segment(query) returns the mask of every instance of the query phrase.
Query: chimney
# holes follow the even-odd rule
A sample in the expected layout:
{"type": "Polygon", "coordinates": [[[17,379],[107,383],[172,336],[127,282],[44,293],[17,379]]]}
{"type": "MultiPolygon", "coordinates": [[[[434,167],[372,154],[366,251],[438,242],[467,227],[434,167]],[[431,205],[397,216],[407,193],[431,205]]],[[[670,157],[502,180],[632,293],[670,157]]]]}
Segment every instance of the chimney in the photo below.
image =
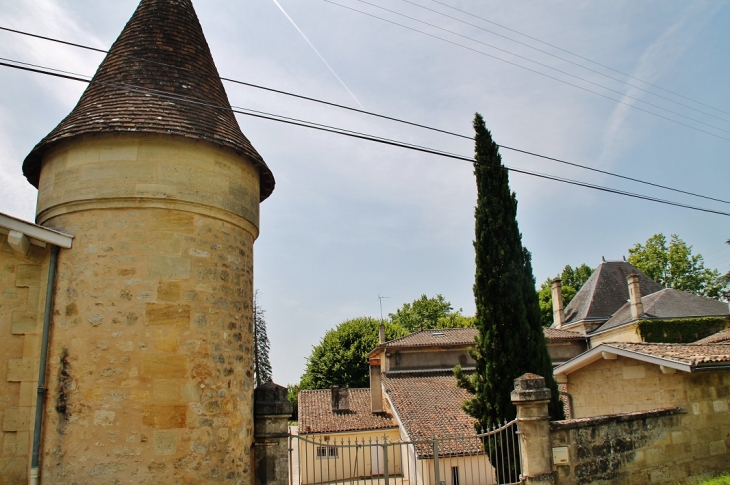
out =
{"type": "Polygon", "coordinates": [[[370,383],[371,405],[372,413],[378,413],[383,412],[382,399],[383,401],[381,378],[381,363],[380,358],[370,358],[369,365],[370,363],[370,383]]]}
{"type": "Polygon", "coordinates": [[[379,326],[379,345],[382,346],[386,343],[385,328],[383,323],[382,322],[379,326]]]}
{"type": "Polygon", "coordinates": [[[331,404],[333,412],[342,411],[349,411],[349,390],[347,387],[341,388],[338,386],[331,386],[331,404]]]}
{"type": "Polygon", "coordinates": [[[639,280],[639,276],[635,273],[631,273],[627,278],[629,291],[629,299],[631,307],[631,314],[633,319],[639,319],[644,312],[643,304],[641,300],[642,297],[639,280]]]}
{"type": "Polygon", "coordinates": [[[565,321],[564,304],[562,293],[562,282],[560,278],[556,277],[552,282],[551,289],[553,312],[554,328],[561,329],[564,322],[565,321]]]}

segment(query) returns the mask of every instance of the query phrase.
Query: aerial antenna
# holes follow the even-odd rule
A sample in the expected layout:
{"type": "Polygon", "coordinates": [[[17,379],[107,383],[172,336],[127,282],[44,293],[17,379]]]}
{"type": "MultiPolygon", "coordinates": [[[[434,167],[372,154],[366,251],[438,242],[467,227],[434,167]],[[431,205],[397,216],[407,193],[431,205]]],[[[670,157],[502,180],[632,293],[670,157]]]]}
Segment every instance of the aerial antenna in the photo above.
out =
{"type": "Polygon", "coordinates": [[[383,316],[382,303],[382,299],[387,299],[392,297],[385,296],[381,296],[379,293],[378,296],[380,307],[380,316],[381,324],[383,324],[383,316]]]}

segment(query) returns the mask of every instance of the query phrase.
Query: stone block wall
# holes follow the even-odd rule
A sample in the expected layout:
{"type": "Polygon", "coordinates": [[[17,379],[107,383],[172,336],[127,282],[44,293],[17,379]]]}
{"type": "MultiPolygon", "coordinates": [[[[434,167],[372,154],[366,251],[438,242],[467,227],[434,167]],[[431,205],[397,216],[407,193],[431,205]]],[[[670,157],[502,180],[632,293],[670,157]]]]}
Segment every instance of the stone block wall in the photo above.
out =
{"type": "MultiPolygon", "coordinates": [[[[567,448],[569,464],[552,466],[559,485],[602,484],[676,484],[693,478],[713,476],[730,470],[730,371],[707,371],[689,374],[681,372],[666,377],[677,377],[681,383],[686,400],[682,407],[658,411],[645,411],[626,414],[569,420],[551,423],[550,442],[552,449],[567,448]]],[[[606,380],[603,387],[610,391],[611,383],[606,380]]]]}
{"type": "Polygon", "coordinates": [[[251,448],[254,440],[252,346],[253,243],[258,234],[259,172],[244,156],[212,144],[174,137],[128,133],[117,135],[82,136],[54,146],[44,156],[37,211],[39,223],[74,235],[74,247],[59,256],[54,319],[50,343],[49,380],[42,450],[42,481],[60,485],[78,483],[222,483],[250,485],[252,477],[251,448]]]}
{"type": "Polygon", "coordinates": [[[0,242],[0,447],[0,485],[26,484],[29,469],[38,375],[38,362],[50,249],[31,245],[28,254],[24,256],[12,250],[3,235],[0,242]]]}
{"type": "Polygon", "coordinates": [[[573,418],[579,418],[620,413],[625,413],[685,405],[687,401],[684,379],[686,373],[678,372],[671,374],[663,374],[659,366],[623,357],[618,355],[615,360],[600,360],[573,372],[568,377],[567,392],[571,395],[573,418]]]}
{"type": "Polygon", "coordinates": [[[251,471],[249,453],[253,439],[252,331],[252,234],[223,221],[197,214],[149,208],[137,210],[94,210],[56,217],[52,220],[76,235],[73,249],[60,253],[49,365],[49,381],[42,455],[42,480],[53,484],[110,483],[120,479],[142,484],[163,483],[243,483],[251,471]]]}

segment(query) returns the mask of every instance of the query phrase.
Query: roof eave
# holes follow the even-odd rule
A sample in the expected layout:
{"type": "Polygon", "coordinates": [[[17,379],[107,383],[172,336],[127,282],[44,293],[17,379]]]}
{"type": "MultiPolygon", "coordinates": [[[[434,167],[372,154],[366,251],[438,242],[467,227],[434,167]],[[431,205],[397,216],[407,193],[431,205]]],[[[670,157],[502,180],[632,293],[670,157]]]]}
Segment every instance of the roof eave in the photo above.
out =
{"type": "Polygon", "coordinates": [[[553,372],[554,375],[567,375],[603,358],[603,352],[633,359],[686,372],[692,372],[693,366],[690,364],[661,357],[653,356],[646,354],[612,346],[610,343],[604,343],[556,367],[553,372]]]}

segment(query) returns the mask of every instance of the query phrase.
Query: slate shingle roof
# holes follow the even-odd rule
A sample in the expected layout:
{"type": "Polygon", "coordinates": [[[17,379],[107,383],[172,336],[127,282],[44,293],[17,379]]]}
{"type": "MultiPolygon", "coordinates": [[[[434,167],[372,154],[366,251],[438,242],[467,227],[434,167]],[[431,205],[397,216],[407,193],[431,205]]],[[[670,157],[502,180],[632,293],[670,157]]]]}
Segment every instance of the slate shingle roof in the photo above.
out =
{"type": "Polygon", "coordinates": [[[711,363],[721,363],[730,362],[730,345],[721,343],[711,344],[674,344],[611,342],[603,345],[616,348],[639,353],[650,356],[662,358],[694,366],[711,363]]]}
{"type": "Polygon", "coordinates": [[[730,329],[726,329],[718,332],[693,343],[697,344],[706,344],[725,343],[730,344],[730,329]]]}
{"type": "Polygon", "coordinates": [[[137,9],[112,47],[73,111],[48,135],[38,143],[24,161],[23,173],[31,184],[38,188],[43,152],[54,144],[83,134],[131,132],[173,135],[210,142],[232,149],[246,156],[258,167],[260,174],[261,201],[267,198],[275,188],[273,175],[262,158],[241,131],[233,113],[194,9],[191,0],[142,0],[137,9]],[[194,100],[197,104],[161,98],[143,91],[149,90],[169,96],[194,100]]]}
{"type": "Polygon", "coordinates": [[[547,341],[570,340],[585,340],[588,338],[586,336],[580,333],[576,332],[559,329],[549,327],[543,329],[545,338],[547,341]]]}
{"type": "Polygon", "coordinates": [[[330,389],[322,390],[304,390],[299,393],[298,402],[299,434],[315,433],[329,433],[378,429],[397,428],[398,425],[386,400],[383,401],[384,412],[375,414],[371,410],[370,388],[349,389],[349,404],[350,410],[333,412],[331,408],[331,393],[330,389]]]}
{"type": "MultiPolygon", "coordinates": [[[[464,401],[472,396],[466,391],[458,387],[452,371],[439,371],[441,372],[383,374],[383,386],[408,436],[412,441],[429,440],[433,437],[466,436],[475,436],[475,419],[465,413],[461,407],[464,401]]],[[[468,452],[477,454],[481,449],[480,440],[475,439],[445,440],[439,443],[439,450],[445,454],[468,452]]],[[[416,447],[420,458],[432,456],[432,447],[416,447]]]]}
{"type": "MultiPolygon", "coordinates": [[[[664,319],[688,317],[721,316],[726,316],[730,315],[728,304],[714,299],[700,296],[670,288],[665,288],[642,298],[644,313],[643,318],[651,318],[664,319]]],[[[612,317],[593,333],[598,333],[617,327],[635,320],[632,316],[630,302],[620,307],[612,317]]]]}
{"type": "Polygon", "coordinates": [[[599,319],[608,320],[629,298],[627,276],[633,272],[638,274],[642,295],[648,295],[661,290],[663,287],[632,265],[625,261],[604,261],[597,268],[588,280],[565,308],[565,325],[588,319],[599,319]]]}
{"type": "Polygon", "coordinates": [[[477,328],[454,328],[452,329],[424,330],[412,333],[403,337],[387,342],[384,346],[390,348],[395,347],[399,348],[410,347],[453,346],[460,346],[473,345],[475,337],[479,334],[477,328]]]}

